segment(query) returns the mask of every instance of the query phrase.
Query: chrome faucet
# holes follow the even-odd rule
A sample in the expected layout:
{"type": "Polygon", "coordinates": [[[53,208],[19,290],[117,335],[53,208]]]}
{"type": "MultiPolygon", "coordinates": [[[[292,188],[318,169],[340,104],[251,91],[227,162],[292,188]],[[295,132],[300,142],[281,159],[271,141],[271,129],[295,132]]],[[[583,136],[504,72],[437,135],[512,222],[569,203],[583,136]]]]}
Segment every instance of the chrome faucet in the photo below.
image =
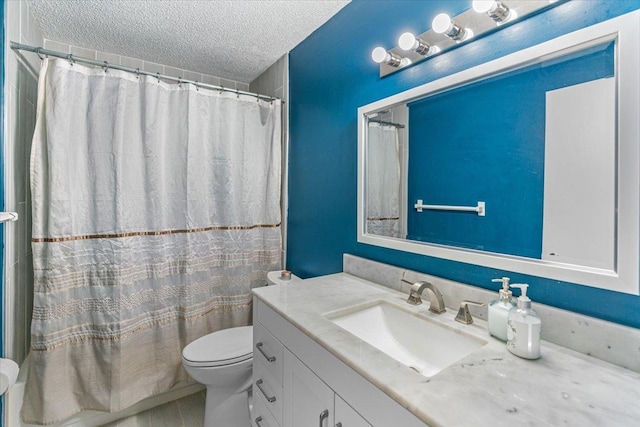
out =
{"type": "MultiPolygon", "coordinates": [[[[418,305],[422,304],[422,300],[421,296],[423,291],[427,289],[431,291],[429,311],[436,313],[442,313],[446,311],[443,297],[439,290],[431,283],[424,281],[419,281],[412,284],[407,302],[408,303],[414,305],[418,305]]],[[[412,283],[402,279],[406,283],[412,283]]]]}

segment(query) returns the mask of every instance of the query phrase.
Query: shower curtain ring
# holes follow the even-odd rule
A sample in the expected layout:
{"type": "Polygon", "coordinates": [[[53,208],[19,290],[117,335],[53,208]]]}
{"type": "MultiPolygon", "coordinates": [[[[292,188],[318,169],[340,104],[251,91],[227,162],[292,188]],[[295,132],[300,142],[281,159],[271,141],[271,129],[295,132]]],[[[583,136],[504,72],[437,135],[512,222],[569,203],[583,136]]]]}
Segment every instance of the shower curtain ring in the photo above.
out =
{"type": "Polygon", "coordinates": [[[46,59],[41,55],[41,53],[42,48],[38,47],[35,52],[36,52],[37,56],[42,60],[46,59]]]}
{"type": "Polygon", "coordinates": [[[72,56],[72,54],[68,54],[67,57],[68,60],[71,66],[75,65],[74,64],[73,54],[72,56]]]}
{"type": "Polygon", "coordinates": [[[237,89],[236,88],[237,99],[239,99],[240,93],[241,92],[237,89]]]}
{"type": "Polygon", "coordinates": [[[136,74],[136,78],[139,79],[139,68],[136,68],[135,72],[136,74]]]}
{"type": "Polygon", "coordinates": [[[181,77],[178,77],[178,86],[181,87],[182,82],[181,77]]]}
{"type": "Polygon", "coordinates": [[[158,83],[160,83],[160,73],[158,72],[157,71],[156,75],[158,83]]]}
{"type": "Polygon", "coordinates": [[[199,91],[199,83],[200,82],[196,81],[195,82],[196,91],[199,91]]]}
{"type": "Polygon", "coordinates": [[[107,61],[104,61],[104,66],[103,66],[105,74],[106,72],[107,74],[109,67],[109,65],[107,61]]]}

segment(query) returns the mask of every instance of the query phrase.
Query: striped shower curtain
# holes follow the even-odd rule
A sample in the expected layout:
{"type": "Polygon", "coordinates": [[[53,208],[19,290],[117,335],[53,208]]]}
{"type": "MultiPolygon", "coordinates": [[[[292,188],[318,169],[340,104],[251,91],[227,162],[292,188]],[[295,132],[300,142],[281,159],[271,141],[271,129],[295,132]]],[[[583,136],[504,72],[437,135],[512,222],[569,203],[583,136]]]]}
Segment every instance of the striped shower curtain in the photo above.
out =
{"type": "Polygon", "coordinates": [[[252,97],[195,88],[191,85],[166,84],[156,79],[113,70],[94,69],[57,59],[44,61],[40,75],[37,124],[32,146],[31,175],[33,214],[34,301],[30,363],[22,414],[24,422],[49,425],[82,410],[119,411],[146,397],[164,391],[187,378],[181,363],[181,349],[193,340],[212,331],[251,323],[251,288],[266,282],[266,272],[281,267],[280,203],[281,101],[267,102],[252,97]]]}

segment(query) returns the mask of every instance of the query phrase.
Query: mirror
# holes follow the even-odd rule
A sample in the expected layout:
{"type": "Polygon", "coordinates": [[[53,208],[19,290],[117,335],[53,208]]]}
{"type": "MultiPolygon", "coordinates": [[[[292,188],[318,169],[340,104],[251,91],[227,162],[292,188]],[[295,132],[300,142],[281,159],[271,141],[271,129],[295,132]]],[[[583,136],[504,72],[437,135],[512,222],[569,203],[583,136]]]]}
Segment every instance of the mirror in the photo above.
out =
{"type": "Polygon", "coordinates": [[[360,242],[639,295],[638,280],[638,134],[638,53],[629,47],[638,42],[638,11],[625,15],[359,108],[359,199],[358,234],[360,242]]]}

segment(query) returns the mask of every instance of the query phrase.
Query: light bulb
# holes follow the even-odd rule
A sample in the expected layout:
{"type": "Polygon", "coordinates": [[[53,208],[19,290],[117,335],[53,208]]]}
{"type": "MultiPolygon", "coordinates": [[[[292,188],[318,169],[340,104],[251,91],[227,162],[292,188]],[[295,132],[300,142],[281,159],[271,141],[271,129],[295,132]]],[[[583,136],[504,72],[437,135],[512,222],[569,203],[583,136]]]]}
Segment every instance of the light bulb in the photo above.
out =
{"type": "Polygon", "coordinates": [[[451,18],[445,13],[440,13],[433,19],[432,23],[432,27],[435,32],[441,34],[446,32],[450,28],[451,24],[451,18]]]}
{"type": "Polygon", "coordinates": [[[371,54],[371,56],[374,62],[378,63],[382,63],[387,61],[388,60],[390,55],[387,52],[383,47],[377,46],[379,47],[374,48],[371,54]]]}
{"type": "Polygon", "coordinates": [[[406,66],[411,64],[411,61],[407,58],[403,58],[396,54],[388,52],[387,50],[382,47],[377,47],[372,50],[371,56],[374,62],[381,64],[383,63],[395,68],[406,66]]]}
{"type": "Polygon", "coordinates": [[[408,51],[412,51],[424,56],[431,54],[435,52],[434,47],[427,44],[424,40],[417,38],[410,32],[404,32],[400,37],[398,41],[399,47],[404,50],[408,51]]]}
{"type": "Polygon", "coordinates": [[[412,64],[412,61],[408,58],[404,58],[403,56],[400,61],[399,67],[404,67],[408,66],[412,64]]]}
{"type": "Polygon", "coordinates": [[[406,50],[413,50],[417,47],[418,44],[416,38],[413,34],[409,32],[405,32],[399,37],[398,44],[401,49],[406,50]]]}
{"type": "Polygon", "coordinates": [[[472,6],[474,10],[478,13],[484,13],[488,12],[493,8],[495,8],[496,4],[495,0],[473,0],[472,6]]]}
{"type": "Polygon", "coordinates": [[[492,19],[499,25],[516,17],[515,11],[512,11],[499,0],[473,0],[473,7],[474,11],[488,15],[492,19]]]}
{"type": "Polygon", "coordinates": [[[469,31],[454,23],[448,15],[444,13],[436,15],[432,22],[432,28],[434,32],[438,33],[443,34],[448,37],[457,42],[463,41],[468,38],[469,31]]]}

